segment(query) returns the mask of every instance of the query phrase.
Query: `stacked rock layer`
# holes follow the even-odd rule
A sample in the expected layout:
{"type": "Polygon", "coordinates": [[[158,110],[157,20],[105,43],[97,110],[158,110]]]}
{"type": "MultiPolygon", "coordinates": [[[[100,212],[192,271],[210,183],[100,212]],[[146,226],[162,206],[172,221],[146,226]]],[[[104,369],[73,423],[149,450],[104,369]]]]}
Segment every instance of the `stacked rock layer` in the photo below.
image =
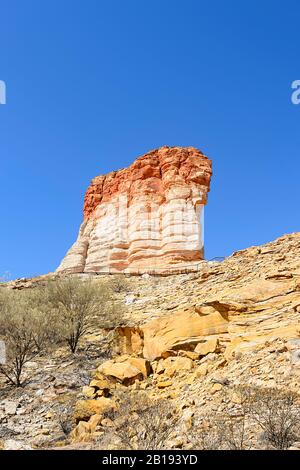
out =
{"type": "Polygon", "coordinates": [[[152,151],[137,159],[130,167],[94,178],[86,193],[84,203],[84,220],[80,228],[77,240],[64,258],[57,271],[74,273],[85,272],[148,272],[187,268],[203,259],[203,208],[206,203],[211,179],[211,161],[198,150],[192,147],[163,147],[152,151]]]}

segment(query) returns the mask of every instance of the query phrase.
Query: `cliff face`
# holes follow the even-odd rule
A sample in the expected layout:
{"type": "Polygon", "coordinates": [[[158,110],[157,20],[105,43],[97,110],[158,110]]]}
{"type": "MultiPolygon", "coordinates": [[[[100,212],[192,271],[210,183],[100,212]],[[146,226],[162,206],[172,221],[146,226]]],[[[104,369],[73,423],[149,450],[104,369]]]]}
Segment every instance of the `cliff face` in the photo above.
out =
{"type": "Polygon", "coordinates": [[[94,178],[86,193],[84,203],[84,220],[81,226],[77,240],[59,266],[58,271],[71,272],[132,272],[139,271],[146,272],[155,269],[166,270],[171,267],[182,267],[187,264],[195,263],[203,258],[202,226],[201,219],[203,208],[206,203],[211,177],[211,161],[198,150],[192,147],[163,147],[152,151],[139,158],[128,168],[94,178]]]}

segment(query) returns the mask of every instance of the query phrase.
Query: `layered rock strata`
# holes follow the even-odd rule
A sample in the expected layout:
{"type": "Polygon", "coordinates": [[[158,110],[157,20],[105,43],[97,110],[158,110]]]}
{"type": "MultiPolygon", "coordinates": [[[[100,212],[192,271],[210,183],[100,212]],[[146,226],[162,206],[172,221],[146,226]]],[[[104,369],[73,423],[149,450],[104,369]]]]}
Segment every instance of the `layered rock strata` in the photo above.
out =
{"type": "Polygon", "coordinates": [[[104,176],[99,176],[93,179],[86,193],[84,203],[84,220],[80,228],[77,240],[68,252],[58,269],[59,272],[77,273],[82,272],[139,272],[166,271],[173,268],[184,268],[193,265],[203,259],[203,208],[206,203],[211,179],[211,161],[198,150],[192,147],[163,147],[152,151],[139,158],[128,168],[112,172],[104,176]]]}

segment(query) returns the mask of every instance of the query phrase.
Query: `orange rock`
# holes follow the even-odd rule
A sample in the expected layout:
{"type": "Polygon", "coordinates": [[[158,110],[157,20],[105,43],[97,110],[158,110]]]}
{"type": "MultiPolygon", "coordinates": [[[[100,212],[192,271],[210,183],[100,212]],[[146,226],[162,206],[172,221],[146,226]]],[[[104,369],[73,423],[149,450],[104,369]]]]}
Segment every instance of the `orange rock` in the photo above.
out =
{"type": "Polygon", "coordinates": [[[193,362],[190,358],[184,357],[169,357],[163,361],[162,368],[164,372],[164,374],[170,377],[172,377],[178,372],[183,370],[188,371],[192,370],[193,366],[193,362]]]}
{"type": "Polygon", "coordinates": [[[166,146],[152,151],[137,159],[130,167],[94,178],[86,193],[84,203],[84,219],[76,242],[69,251],[57,271],[70,272],[150,272],[154,269],[166,270],[171,267],[183,267],[187,264],[196,263],[203,258],[201,211],[206,202],[212,173],[210,160],[194,147],[170,147],[166,146]]]}
{"type": "Polygon", "coordinates": [[[82,421],[88,421],[92,415],[100,415],[104,412],[115,408],[115,402],[109,398],[101,397],[96,399],[80,400],[76,403],[74,417],[77,422],[82,421]]]}
{"type": "Polygon", "coordinates": [[[150,364],[148,360],[141,358],[124,355],[112,360],[107,361],[102,364],[98,367],[98,371],[102,374],[116,381],[116,380],[126,385],[132,384],[137,380],[142,380],[148,376],[151,370],[150,364]]]}
{"type": "Polygon", "coordinates": [[[195,352],[199,354],[200,356],[204,356],[208,354],[208,353],[212,353],[216,351],[218,349],[219,343],[219,342],[217,337],[210,337],[212,338],[208,338],[203,341],[199,342],[195,349],[195,352]]]}
{"type": "Polygon", "coordinates": [[[226,316],[217,311],[212,311],[210,314],[202,315],[196,312],[190,312],[186,311],[173,313],[154,320],[145,324],[142,328],[144,335],[144,347],[143,354],[146,359],[153,360],[163,356],[164,352],[173,349],[184,349],[189,346],[194,346],[202,340],[206,335],[215,335],[221,333],[226,333],[228,330],[228,320],[226,316]]]}
{"type": "Polygon", "coordinates": [[[158,382],[157,387],[160,389],[166,388],[173,385],[172,381],[168,380],[164,381],[158,382]]]}
{"type": "Polygon", "coordinates": [[[96,428],[100,423],[102,419],[101,415],[95,415],[91,416],[89,420],[87,422],[85,421],[80,421],[71,433],[70,436],[72,440],[72,441],[81,442],[87,442],[92,439],[92,434],[95,432],[96,428]]]}

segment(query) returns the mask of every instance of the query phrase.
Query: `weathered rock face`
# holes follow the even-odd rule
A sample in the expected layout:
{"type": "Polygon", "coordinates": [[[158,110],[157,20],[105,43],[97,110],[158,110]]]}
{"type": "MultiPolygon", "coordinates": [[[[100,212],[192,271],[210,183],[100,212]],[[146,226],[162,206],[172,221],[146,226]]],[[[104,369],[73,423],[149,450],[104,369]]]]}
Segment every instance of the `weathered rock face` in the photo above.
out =
{"type": "Polygon", "coordinates": [[[199,314],[195,312],[181,312],[174,314],[168,315],[162,318],[154,320],[146,324],[143,329],[144,335],[144,348],[143,353],[145,357],[151,360],[161,357],[163,353],[173,349],[184,349],[187,347],[194,346],[200,342],[205,336],[226,333],[228,330],[228,317],[217,311],[213,311],[208,314],[199,314]]]}
{"type": "Polygon", "coordinates": [[[136,286],[132,294],[139,293],[137,300],[128,306],[128,318],[133,326],[120,328],[121,344],[121,352],[131,354],[141,354],[149,360],[165,357],[169,352],[188,351],[190,357],[202,356],[210,352],[223,351],[227,360],[238,354],[261,347],[265,342],[280,338],[288,341],[300,338],[300,323],[299,319],[300,307],[300,232],[284,236],[275,241],[260,247],[253,247],[235,253],[221,262],[212,262],[202,263],[197,274],[184,274],[159,278],[159,283],[155,282],[157,278],[143,279],[143,277],[131,280],[136,286]]]}
{"type": "Polygon", "coordinates": [[[201,219],[203,208],[206,203],[211,177],[211,161],[194,147],[163,147],[152,151],[137,159],[130,167],[95,178],[86,192],[84,204],[84,220],[81,226],[77,240],[59,266],[58,271],[71,272],[132,272],[139,271],[146,272],[155,269],[165,270],[171,267],[180,267],[197,262],[203,258],[202,226],[201,219]]]}

